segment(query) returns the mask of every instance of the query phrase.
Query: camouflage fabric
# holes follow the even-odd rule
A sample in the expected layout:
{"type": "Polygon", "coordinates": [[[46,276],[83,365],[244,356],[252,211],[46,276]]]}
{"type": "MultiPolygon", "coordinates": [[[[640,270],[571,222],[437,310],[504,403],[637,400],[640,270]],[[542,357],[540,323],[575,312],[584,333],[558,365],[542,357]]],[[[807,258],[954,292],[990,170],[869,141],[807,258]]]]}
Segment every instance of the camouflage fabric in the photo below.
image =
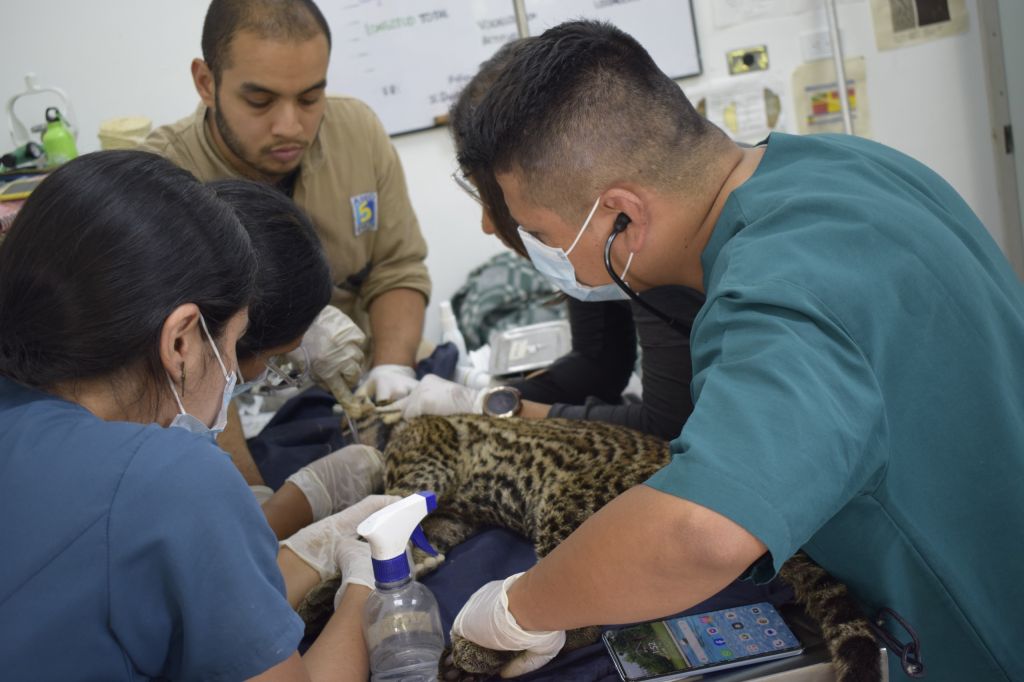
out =
{"type": "Polygon", "coordinates": [[[567,318],[567,304],[557,289],[524,258],[509,252],[496,255],[469,273],[466,282],[450,300],[469,351],[488,343],[490,333],[521,326],[567,318]]]}

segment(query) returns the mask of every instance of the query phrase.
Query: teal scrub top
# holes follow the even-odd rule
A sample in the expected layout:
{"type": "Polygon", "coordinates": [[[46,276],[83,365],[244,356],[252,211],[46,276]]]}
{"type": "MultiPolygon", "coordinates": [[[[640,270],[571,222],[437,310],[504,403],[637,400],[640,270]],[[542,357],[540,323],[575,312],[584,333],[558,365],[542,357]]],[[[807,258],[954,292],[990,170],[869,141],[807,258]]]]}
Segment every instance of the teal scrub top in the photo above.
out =
{"type": "MultiPolygon", "coordinates": [[[[897,611],[919,635],[928,680],[1024,680],[1024,438],[1024,288],[985,228],[955,191],[933,171],[895,150],[856,137],[771,135],[757,171],[729,196],[702,257],[707,301],[692,330],[694,412],[672,445],[673,461],[647,482],[654,488],[696,502],[737,522],[768,546],[775,570],[800,547],[852,590],[871,616],[884,606],[897,611]]],[[[891,655],[890,679],[907,679],[891,655]]],[[[894,626],[889,629],[905,643],[910,636],[894,626]]]]}
{"type": "Polygon", "coordinates": [[[295,653],[305,626],[286,600],[284,582],[276,563],[278,544],[253,496],[227,454],[208,440],[178,428],[101,420],[82,407],[0,378],[0,552],[0,678],[14,680],[241,680],[262,673],[295,653]]]}

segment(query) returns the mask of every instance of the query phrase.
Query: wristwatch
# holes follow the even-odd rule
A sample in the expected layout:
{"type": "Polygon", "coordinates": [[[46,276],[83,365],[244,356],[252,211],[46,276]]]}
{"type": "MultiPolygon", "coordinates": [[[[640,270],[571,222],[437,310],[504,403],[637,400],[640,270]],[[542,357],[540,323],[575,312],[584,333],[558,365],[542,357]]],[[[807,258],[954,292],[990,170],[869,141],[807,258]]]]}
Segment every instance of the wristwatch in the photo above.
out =
{"type": "Polygon", "coordinates": [[[506,418],[518,415],[522,406],[521,394],[518,389],[508,386],[498,386],[486,390],[483,397],[482,410],[485,415],[493,417],[506,418]]]}

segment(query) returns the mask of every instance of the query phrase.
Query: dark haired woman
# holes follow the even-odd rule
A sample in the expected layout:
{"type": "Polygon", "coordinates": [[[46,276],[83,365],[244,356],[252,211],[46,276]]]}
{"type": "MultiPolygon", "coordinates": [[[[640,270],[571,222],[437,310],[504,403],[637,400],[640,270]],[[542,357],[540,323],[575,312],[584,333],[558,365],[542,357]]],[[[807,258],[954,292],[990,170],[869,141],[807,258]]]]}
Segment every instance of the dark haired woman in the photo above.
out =
{"type": "Polygon", "coordinates": [[[6,634],[0,665],[10,679],[241,679],[263,674],[262,679],[366,679],[366,660],[357,615],[369,589],[358,585],[344,592],[338,611],[303,660],[295,652],[304,627],[291,607],[326,572],[360,576],[369,566],[368,555],[343,566],[336,550],[356,543],[353,525],[388,499],[379,497],[299,531],[282,551],[247,486],[212,438],[223,425],[237,370],[236,345],[245,331],[258,263],[251,241],[232,209],[188,174],[156,156],[138,152],[101,152],[80,157],[51,174],[28,199],[0,250],[0,514],[8,521],[0,532],[0,630],[6,634]]]}
{"type": "MultiPolygon", "coordinates": [[[[332,288],[329,268],[310,220],[292,200],[270,185],[242,180],[228,179],[206,183],[219,199],[231,206],[247,232],[258,261],[254,296],[248,308],[248,328],[236,345],[239,374],[235,394],[264,382],[277,366],[274,360],[301,347],[309,377],[336,394],[353,388],[361,376],[365,336],[352,320],[329,303],[332,288]]],[[[247,446],[236,411],[232,407],[224,434],[217,438],[219,446],[229,453],[258,498],[276,537],[285,539],[301,528],[352,505],[383,486],[384,464],[376,450],[365,446],[353,445],[332,451],[326,442],[323,456],[294,471],[275,492],[264,484],[247,446]]]]}

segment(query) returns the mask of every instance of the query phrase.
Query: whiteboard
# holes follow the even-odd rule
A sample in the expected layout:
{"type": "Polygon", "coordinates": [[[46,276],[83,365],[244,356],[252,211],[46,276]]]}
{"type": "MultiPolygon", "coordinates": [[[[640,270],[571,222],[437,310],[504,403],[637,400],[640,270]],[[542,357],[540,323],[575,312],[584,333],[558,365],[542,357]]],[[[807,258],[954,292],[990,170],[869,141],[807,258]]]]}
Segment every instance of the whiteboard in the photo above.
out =
{"type": "MultiPolygon", "coordinates": [[[[318,4],[331,27],[333,48],[328,71],[328,90],[358,97],[374,109],[391,135],[432,127],[444,116],[468,80],[499,47],[517,37],[513,0],[323,0],[318,4]]],[[[690,0],[525,0],[531,36],[563,21],[582,17],[609,21],[634,36],[650,53],[660,68],[675,79],[700,74],[701,68],[690,0]]]]}

